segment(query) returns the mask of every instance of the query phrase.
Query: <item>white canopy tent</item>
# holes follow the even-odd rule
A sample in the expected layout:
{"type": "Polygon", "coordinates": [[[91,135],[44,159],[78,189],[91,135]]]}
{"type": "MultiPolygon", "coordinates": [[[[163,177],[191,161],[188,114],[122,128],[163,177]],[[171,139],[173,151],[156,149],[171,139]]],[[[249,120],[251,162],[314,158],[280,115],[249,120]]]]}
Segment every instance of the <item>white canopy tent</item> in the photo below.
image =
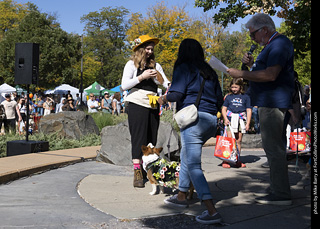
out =
{"type": "MultiPolygon", "coordinates": [[[[52,90],[49,90],[45,91],[45,94],[58,94],[62,95],[63,94],[67,94],[69,90],[75,100],[76,96],[76,95],[78,92],[80,96],[80,94],[79,89],[76,88],[67,84],[63,84],[59,86],[52,90]]],[[[85,91],[83,94],[84,98],[86,95],[85,91]]]]}
{"type": "Polygon", "coordinates": [[[16,88],[13,87],[5,83],[1,85],[0,88],[0,92],[1,96],[0,99],[0,103],[5,100],[5,94],[10,93],[16,92],[16,88]]]}
{"type": "Polygon", "coordinates": [[[0,88],[0,93],[9,93],[16,92],[16,88],[13,87],[5,83],[1,85],[0,88]]]}

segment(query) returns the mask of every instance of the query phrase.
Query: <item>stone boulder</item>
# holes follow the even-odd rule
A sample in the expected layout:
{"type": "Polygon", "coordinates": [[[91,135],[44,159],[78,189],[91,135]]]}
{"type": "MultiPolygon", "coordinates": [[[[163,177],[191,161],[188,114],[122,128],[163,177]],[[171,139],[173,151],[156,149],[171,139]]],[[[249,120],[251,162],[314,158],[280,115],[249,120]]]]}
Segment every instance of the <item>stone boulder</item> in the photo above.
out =
{"type": "Polygon", "coordinates": [[[241,147],[244,148],[262,148],[262,143],[261,134],[244,134],[242,140],[241,147]]]}
{"type": "MultiPolygon", "coordinates": [[[[131,137],[129,132],[128,121],[126,121],[115,126],[108,126],[103,128],[101,132],[101,148],[97,156],[97,160],[113,164],[126,166],[127,165],[132,165],[131,148],[131,137]]],[[[156,147],[163,147],[162,156],[167,155],[170,151],[170,154],[174,154],[180,151],[180,143],[179,136],[169,123],[167,123],[160,121],[160,124],[158,134],[158,138],[156,147]]]]}
{"type": "Polygon", "coordinates": [[[99,135],[99,130],[93,119],[90,115],[86,115],[86,113],[82,111],[64,111],[66,112],[55,113],[45,116],[40,119],[39,127],[39,131],[43,133],[48,134],[57,133],[59,136],[64,137],[76,139],[80,140],[81,137],[91,133],[99,135]]]}

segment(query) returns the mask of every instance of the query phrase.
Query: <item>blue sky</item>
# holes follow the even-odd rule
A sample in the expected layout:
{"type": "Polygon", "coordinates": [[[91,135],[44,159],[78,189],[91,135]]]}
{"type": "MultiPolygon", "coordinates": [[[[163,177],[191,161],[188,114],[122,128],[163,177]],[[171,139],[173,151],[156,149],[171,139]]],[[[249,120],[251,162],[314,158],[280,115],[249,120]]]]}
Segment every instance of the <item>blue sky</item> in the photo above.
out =
{"type": "MultiPolygon", "coordinates": [[[[97,11],[103,7],[110,6],[123,6],[128,9],[132,13],[140,12],[144,15],[146,14],[148,8],[152,6],[161,1],[161,0],[137,0],[139,1],[131,0],[15,0],[16,2],[23,3],[31,2],[38,6],[41,12],[50,13],[55,13],[57,17],[62,29],[70,33],[73,32],[73,33],[82,34],[83,32],[84,24],[80,23],[80,18],[84,15],[90,13],[88,12],[97,11]]],[[[213,16],[216,11],[215,10],[211,10],[205,13],[204,13],[202,8],[194,8],[194,0],[162,0],[162,1],[166,3],[168,7],[175,6],[182,6],[187,3],[185,10],[189,13],[189,15],[194,17],[201,16],[201,14],[206,14],[209,16],[213,16]]],[[[240,20],[234,25],[230,24],[228,27],[229,31],[241,30],[241,24],[245,24],[250,17],[250,16],[240,20]]],[[[277,27],[280,26],[281,21],[279,18],[273,17],[277,27]]]]}

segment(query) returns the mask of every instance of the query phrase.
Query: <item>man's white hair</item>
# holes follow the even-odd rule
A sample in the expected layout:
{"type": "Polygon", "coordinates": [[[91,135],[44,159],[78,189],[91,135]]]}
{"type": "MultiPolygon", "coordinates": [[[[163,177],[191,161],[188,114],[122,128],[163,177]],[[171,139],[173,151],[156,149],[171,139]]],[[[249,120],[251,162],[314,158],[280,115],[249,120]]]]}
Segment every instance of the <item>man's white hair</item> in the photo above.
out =
{"type": "Polygon", "coordinates": [[[267,27],[271,32],[276,31],[276,28],[274,23],[271,17],[267,14],[262,13],[258,13],[253,16],[252,17],[245,25],[245,26],[247,29],[251,28],[256,30],[261,28],[263,27],[267,27]]]}

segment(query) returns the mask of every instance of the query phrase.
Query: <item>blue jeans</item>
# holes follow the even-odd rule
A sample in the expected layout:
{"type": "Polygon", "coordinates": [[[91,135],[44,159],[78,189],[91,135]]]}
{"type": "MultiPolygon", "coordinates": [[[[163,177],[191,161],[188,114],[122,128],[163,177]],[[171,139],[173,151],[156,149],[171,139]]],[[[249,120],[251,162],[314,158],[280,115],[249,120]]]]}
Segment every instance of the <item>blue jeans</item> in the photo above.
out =
{"type": "Polygon", "coordinates": [[[37,107],[37,111],[39,115],[39,116],[43,116],[44,110],[44,108],[42,107],[37,107]]]}
{"type": "Polygon", "coordinates": [[[180,156],[181,161],[181,165],[179,177],[179,190],[182,192],[187,192],[190,186],[190,182],[191,180],[197,192],[198,197],[200,200],[204,200],[213,199],[210,191],[209,186],[203,173],[201,166],[201,162],[202,146],[209,138],[214,136],[216,131],[217,125],[217,117],[211,114],[204,112],[198,112],[198,118],[196,122],[189,126],[184,129],[181,129],[181,136],[182,146],[180,156]]]}

